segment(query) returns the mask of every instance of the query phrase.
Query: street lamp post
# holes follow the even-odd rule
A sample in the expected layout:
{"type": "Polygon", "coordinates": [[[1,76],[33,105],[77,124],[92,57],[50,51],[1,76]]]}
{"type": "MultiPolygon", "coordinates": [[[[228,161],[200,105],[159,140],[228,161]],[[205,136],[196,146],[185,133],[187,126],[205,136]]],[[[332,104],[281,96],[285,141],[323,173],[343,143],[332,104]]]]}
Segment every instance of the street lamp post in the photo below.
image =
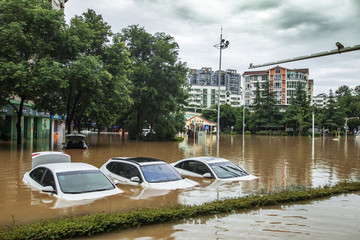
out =
{"type": "Polygon", "coordinates": [[[315,115],[317,110],[316,106],[317,107],[315,103],[313,107],[312,120],[312,158],[314,161],[314,152],[315,148],[314,150],[315,145],[314,143],[315,137],[314,139],[315,135],[315,115]]]}
{"type": "Polygon", "coordinates": [[[345,132],[345,138],[347,138],[347,128],[348,128],[347,124],[348,120],[353,119],[359,119],[359,117],[346,117],[345,120],[346,120],[344,128],[345,132]]]}
{"type": "Polygon", "coordinates": [[[243,132],[243,136],[244,136],[245,130],[245,102],[244,100],[243,107],[243,130],[242,128],[243,132]]]}
{"type": "Polygon", "coordinates": [[[229,41],[226,40],[222,38],[222,28],[221,26],[220,42],[217,44],[213,46],[217,48],[220,50],[219,65],[218,84],[218,105],[217,124],[217,155],[219,155],[219,140],[220,122],[220,91],[221,73],[221,67],[222,53],[222,49],[226,49],[229,45],[229,41]]]}
{"type": "Polygon", "coordinates": [[[244,88],[241,88],[242,92],[243,104],[243,119],[242,130],[242,134],[243,142],[242,140],[243,147],[242,145],[243,156],[243,160],[245,160],[245,93],[244,89],[245,91],[245,85],[244,88]]]}

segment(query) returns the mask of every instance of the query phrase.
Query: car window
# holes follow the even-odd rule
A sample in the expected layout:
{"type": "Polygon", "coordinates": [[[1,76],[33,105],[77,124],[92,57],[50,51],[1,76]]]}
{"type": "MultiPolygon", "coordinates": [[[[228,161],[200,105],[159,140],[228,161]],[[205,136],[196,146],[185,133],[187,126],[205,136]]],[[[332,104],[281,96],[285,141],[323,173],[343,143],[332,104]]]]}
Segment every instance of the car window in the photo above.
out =
{"type": "Polygon", "coordinates": [[[156,164],[152,165],[146,165],[141,167],[141,169],[147,182],[153,182],[151,183],[158,182],[164,182],[181,180],[183,179],[181,175],[171,166],[167,164],[156,164]]]}
{"type": "Polygon", "coordinates": [[[194,172],[194,168],[195,162],[192,160],[188,161],[184,161],[176,165],[176,167],[189,171],[194,172]]]}
{"type": "Polygon", "coordinates": [[[131,178],[136,176],[140,178],[140,180],[142,179],[140,175],[140,173],[137,167],[129,164],[126,164],[124,177],[130,179],[131,179],[131,178]]]}
{"type": "Polygon", "coordinates": [[[114,170],[113,169],[115,165],[115,162],[109,162],[106,166],[106,167],[109,171],[113,173],[114,170]]]}
{"type": "Polygon", "coordinates": [[[210,166],[220,179],[221,178],[227,178],[240,177],[249,175],[245,170],[238,166],[233,163],[229,162],[218,162],[220,163],[216,163],[210,164],[210,166]]]}
{"type": "Polygon", "coordinates": [[[52,171],[48,169],[45,174],[41,185],[45,187],[46,186],[52,186],[54,190],[56,189],[55,182],[52,171]]]}
{"type": "Polygon", "coordinates": [[[211,175],[211,173],[210,169],[206,166],[207,165],[201,162],[197,162],[195,170],[195,172],[202,175],[206,173],[210,173],[211,175]]]}
{"type": "Polygon", "coordinates": [[[40,167],[35,169],[30,172],[30,177],[38,183],[41,184],[41,182],[43,175],[47,169],[48,168],[40,167]]]}
{"type": "Polygon", "coordinates": [[[116,162],[115,165],[114,173],[120,176],[125,177],[125,163],[120,162],[116,162]]]}
{"type": "Polygon", "coordinates": [[[105,175],[99,170],[80,170],[82,171],[77,171],[63,172],[57,173],[57,177],[59,182],[60,187],[63,193],[76,194],[89,192],[93,192],[109,190],[116,188],[109,179],[105,177],[105,175]]]}
{"type": "Polygon", "coordinates": [[[124,172],[125,167],[125,163],[119,162],[110,162],[106,167],[109,171],[120,176],[125,177],[125,170],[124,172]]]}

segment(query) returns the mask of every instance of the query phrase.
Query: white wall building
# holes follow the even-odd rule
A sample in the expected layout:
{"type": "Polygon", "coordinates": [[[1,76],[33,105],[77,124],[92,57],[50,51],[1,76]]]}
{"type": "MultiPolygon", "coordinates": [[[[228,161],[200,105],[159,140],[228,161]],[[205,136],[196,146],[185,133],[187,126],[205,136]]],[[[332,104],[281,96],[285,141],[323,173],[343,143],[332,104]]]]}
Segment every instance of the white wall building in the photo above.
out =
{"type": "MultiPolygon", "coordinates": [[[[209,108],[213,105],[218,104],[218,86],[214,86],[192,85],[189,92],[188,105],[190,106],[202,108],[209,108]]],[[[220,86],[220,104],[229,104],[234,107],[238,107],[242,105],[242,98],[241,94],[234,94],[227,90],[225,86],[220,86]]]]}
{"type": "Polygon", "coordinates": [[[63,10],[65,6],[65,3],[69,0],[48,0],[51,4],[53,9],[58,10],[63,10]]]}
{"type": "MultiPolygon", "coordinates": [[[[318,94],[317,96],[313,96],[312,104],[317,106],[319,108],[324,108],[328,103],[329,99],[330,99],[328,95],[324,93],[320,93],[322,94],[318,94]]],[[[336,98],[333,99],[336,100],[336,98]]]]}

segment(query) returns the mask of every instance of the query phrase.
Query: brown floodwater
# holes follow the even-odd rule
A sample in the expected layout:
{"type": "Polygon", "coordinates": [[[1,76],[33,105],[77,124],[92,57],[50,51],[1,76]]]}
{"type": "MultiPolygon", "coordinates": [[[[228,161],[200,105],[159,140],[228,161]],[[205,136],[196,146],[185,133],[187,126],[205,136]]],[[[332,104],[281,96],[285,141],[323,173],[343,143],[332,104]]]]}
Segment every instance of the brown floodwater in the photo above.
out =
{"type": "MultiPolygon", "coordinates": [[[[150,142],[130,141],[123,138],[118,134],[102,134],[88,134],[89,150],[66,150],[74,162],[85,162],[100,168],[109,158],[120,156],[145,156],[163,159],[170,163],[191,156],[219,156],[231,160],[259,178],[255,180],[227,183],[206,179],[192,179],[199,182],[199,186],[188,190],[166,191],[156,191],[133,186],[117,185],[125,193],[89,202],[65,202],[34,190],[23,184],[22,177],[31,167],[31,152],[49,150],[47,141],[28,142],[19,147],[14,142],[0,142],[0,227],[14,223],[27,223],[42,219],[79,215],[96,212],[111,212],[149,206],[160,206],[177,203],[186,204],[197,204],[218,199],[233,197],[259,192],[269,192],[296,186],[318,186],[335,183],[342,180],[360,180],[360,140],[352,136],[335,140],[330,137],[312,139],[307,137],[247,136],[220,136],[219,149],[216,144],[216,136],[204,135],[195,141],[191,138],[181,142],[150,142]]],[[[228,238],[242,234],[251,238],[266,239],[270,236],[295,236],[295,238],[322,238],[317,235],[325,231],[334,232],[333,224],[340,224],[349,227],[348,231],[354,236],[360,237],[359,220],[360,199],[359,194],[337,196],[326,200],[309,202],[303,205],[285,205],[278,208],[263,209],[255,211],[199,219],[171,225],[158,225],[144,228],[144,235],[137,235],[130,230],[119,233],[124,235],[114,235],[109,238],[142,239],[169,239],[191,238],[195,239],[210,238],[228,238]],[[348,209],[339,210],[342,206],[348,206],[348,209]],[[336,215],[340,210],[342,215],[336,215]],[[205,235],[198,234],[202,231],[205,235]],[[335,212],[334,207],[339,209],[335,212]]],[[[61,152],[61,141],[50,149],[61,152]]],[[[331,239],[343,239],[339,233],[331,239]]]]}

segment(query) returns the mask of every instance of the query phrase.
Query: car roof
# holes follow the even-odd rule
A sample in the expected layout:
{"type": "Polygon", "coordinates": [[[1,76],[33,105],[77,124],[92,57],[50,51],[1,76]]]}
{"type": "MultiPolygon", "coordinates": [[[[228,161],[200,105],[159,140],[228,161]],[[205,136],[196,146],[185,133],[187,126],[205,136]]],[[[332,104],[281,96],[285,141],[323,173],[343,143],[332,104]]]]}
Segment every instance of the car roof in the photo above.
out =
{"type": "Polygon", "coordinates": [[[85,136],[87,135],[82,134],[69,134],[65,135],[66,140],[82,140],[87,137],[85,136]]]}
{"type": "Polygon", "coordinates": [[[142,157],[115,157],[113,158],[112,158],[108,161],[112,161],[117,160],[129,162],[136,164],[140,166],[156,164],[163,163],[167,163],[163,160],[157,159],[156,158],[142,157]]]}
{"type": "Polygon", "coordinates": [[[54,163],[60,163],[71,162],[71,157],[67,154],[62,152],[50,151],[44,151],[42,152],[36,152],[32,154],[32,169],[37,166],[40,165],[54,163]]]}
{"type": "Polygon", "coordinates": [[[91,165],[86,163],[76,162],[69,162],[67,163],[54,163],[38,165],[37,167],[45,167],[49,169],[54,173],[65,172],[77,171],[94,170],[100,170],[94,166],[91,165]]]}
{"type": "Polygon", "coordinates": [[[180,160],[181,161],[182,161],[194,160],[204,162],[211,164],[209,163],[224,162],[230,161],[229,160],[222,158],[211,156],[200,156],[202,157],[198,157],[188,158],[180,160]]]}

